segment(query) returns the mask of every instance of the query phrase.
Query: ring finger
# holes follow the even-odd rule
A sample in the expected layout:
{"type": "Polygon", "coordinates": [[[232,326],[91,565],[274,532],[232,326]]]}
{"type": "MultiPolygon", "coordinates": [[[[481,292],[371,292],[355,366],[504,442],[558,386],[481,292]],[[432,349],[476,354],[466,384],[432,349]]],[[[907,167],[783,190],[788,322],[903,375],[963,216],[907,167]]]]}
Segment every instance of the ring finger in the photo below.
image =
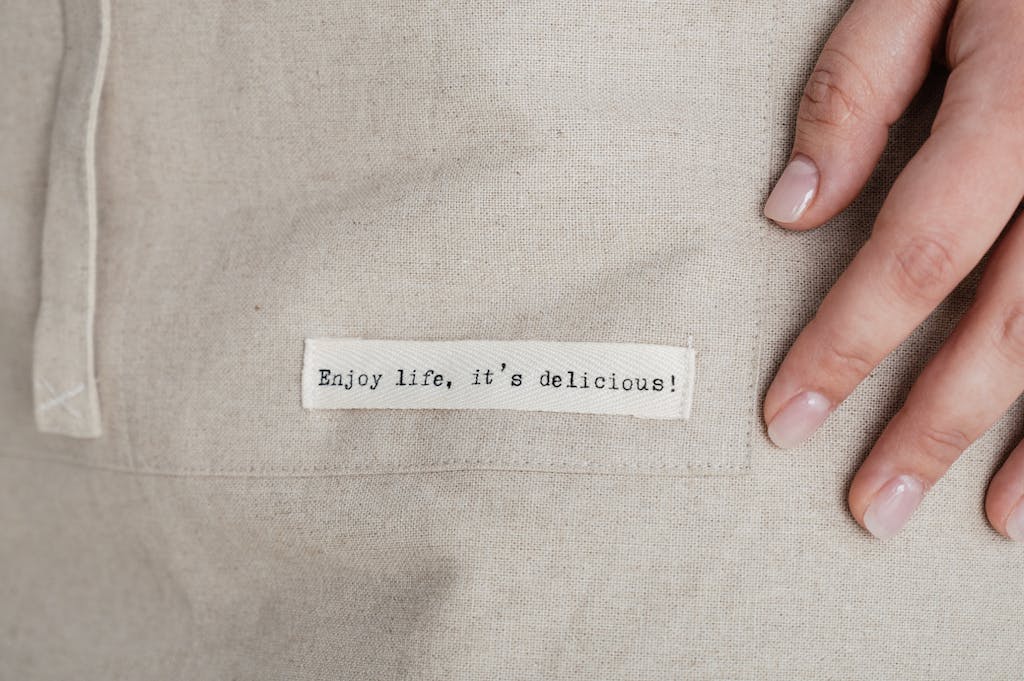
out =
{"type": "MultiPolygon", "coordinates": [[[[1011,228],[996,249],[977,292],[976,302],[918,379],[899,413],[891,420],[853,480],[849,494],[850,511],[866,529],[881,539],[895,534],[905,525],[928,489],[944,474],[960,454],[1005,412],[1024,389],[1024,266],[1024,217],[1011,228]]],[[[1012,467],[1012,479],[1002,480],[1000,489],[1024,491],[1024,465],[1012,467]]],[[[1002,524],[1010,510],[1006,501],[996,511],[1002,524]]]]}

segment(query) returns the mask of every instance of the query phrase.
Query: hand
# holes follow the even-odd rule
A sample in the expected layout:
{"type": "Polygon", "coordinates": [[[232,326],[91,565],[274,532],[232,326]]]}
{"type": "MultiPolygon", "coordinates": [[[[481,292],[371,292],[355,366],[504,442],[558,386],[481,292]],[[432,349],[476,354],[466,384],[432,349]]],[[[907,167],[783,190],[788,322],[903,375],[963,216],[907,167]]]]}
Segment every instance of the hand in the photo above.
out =
{"type": "MultiPolygon", "coordinates": [[[[789,229],[804,230],[821,225],[847,206],[864,185],[883,152],[888,132],[922,84],[935,59],[944,60],[951,73],[929,138],[899,176],[878,215],[872,234],[792,346],[765,397],[764,412],[770,438],[781,447],[792,447],[807,439],[885,356],[907,337],[979,262],[1000,236],[970,311],[915,383],[899,413],[889,423],[854,478],[849,491],[850,512],[870,532],[881,539],[895,534],[905,525],[923,497],[963,451],[1001,416],[1024,390],[1024,218],[1009,225],[1024,195],[1024,1],[1010,0],[855,0],[824,48],[801,101],[792,158],[765,205],[765,215],[789,229]]],[[[1019,445],[990,483],[985,511],[994,528],[1011,539],[1024,540],[1024,447],[1019,445]]]]}

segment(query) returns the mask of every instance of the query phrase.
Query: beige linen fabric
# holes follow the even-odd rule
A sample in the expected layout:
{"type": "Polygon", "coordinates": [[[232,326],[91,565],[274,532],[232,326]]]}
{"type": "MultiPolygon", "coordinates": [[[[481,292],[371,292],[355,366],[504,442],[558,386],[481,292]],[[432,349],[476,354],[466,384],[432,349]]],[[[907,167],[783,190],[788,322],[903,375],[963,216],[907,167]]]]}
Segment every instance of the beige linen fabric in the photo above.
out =
{"type": "Polygon", "coordinates": [[[95,138],[109,43],[110,13],[109,0],[76,0],[65,4],[63,19],[64,54],[50,141],[50,162],[43,229],[41,298],[36,327],[33,363],[33,383],[36,422],[40,430],[76,437],[98,437],[102,430],[94,363],[94,314],[96,289],[97,193],[96,187],[95,138]]]}
{"type": "Polygon", "coordinates": [[[1019,408],[1002,420],[931,493],[905,534],[882,544],[850,520],[843,500],[849,477],[919,370],[970,302],[970,281],[873,375],[807,447],[783,454],[769,446],[759,419],[760,396],[789,343],[864,239],[889,183],[926,134],[942,84],[935,80],[893,133],[892,148],[863,197],[824,231],[786,234],[760,218],[760,204],[787,155],[796,103],[815,55],[846,4],[835,0],[532,2],[112,2],[109,54],[96,135],[95,373],[103,435],[90,440],[40,433],[33,420],[32,362],[43,277],[61,273],[42,243],[58,121],[67,114],[60,75],[69,47],[59,2],[8,0],[0,5],[0,68],[3,74],[0,162],[0,357],[0,679],[495,679],[1020,679],[1024,549],[999,537],[986,524],[981,504],[988,478],[1019,434],[1019,408]],[[682,344],[691,335],[698,355],[693,414],[688,421],[654,422],[613,416],[510,412],[308,412],[299,403],[303,339],[310,337],[533,340],[682,344]]]}

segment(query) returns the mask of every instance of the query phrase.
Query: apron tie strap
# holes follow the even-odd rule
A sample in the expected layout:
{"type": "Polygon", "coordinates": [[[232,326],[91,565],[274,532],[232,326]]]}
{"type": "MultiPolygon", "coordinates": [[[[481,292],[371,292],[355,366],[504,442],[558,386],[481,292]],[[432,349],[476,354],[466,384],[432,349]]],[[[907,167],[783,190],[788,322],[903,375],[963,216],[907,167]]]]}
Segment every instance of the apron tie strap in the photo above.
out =
{"type": "Polygon", "coordinates": [[[95,371],[93,326],[96,291],[97,192],[96,187],[95,142],[100,99],[106,67],[110,30],[110,0],[64,0],[64,53],[52,132],[47,193],[42,240],[42,267],[41,298],[34,339],[33,376],[34,412],[38,430],[80,438],[94,438],[103,434],[95,371]]]}

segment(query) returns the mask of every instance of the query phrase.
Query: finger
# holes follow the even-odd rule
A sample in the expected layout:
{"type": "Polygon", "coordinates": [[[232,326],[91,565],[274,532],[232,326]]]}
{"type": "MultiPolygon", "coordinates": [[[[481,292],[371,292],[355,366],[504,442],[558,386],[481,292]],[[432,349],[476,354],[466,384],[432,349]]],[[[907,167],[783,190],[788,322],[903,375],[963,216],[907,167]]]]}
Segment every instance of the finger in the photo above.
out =
{"type": "MultiPolygon", "coordinates": [[[[882,539],[894,535],[905,525],[923,497],[970,444],[979,437],[1010,407],[1024,388],[1024,223],[1020,220],[1000,244],[989,264],[974,305],[916,382],[901,410],[890,422],[852,481],[848,501],[853,515],[869,532],[882,539]]],[[[1019,500],[1022,478],[1010,471],[995,493],[1016,489],[1019,500]]],[[[1001,526],[1010,510],[1002,505],[993,510],[1001,526]]]]}
{"type": "Polygon", "coordinates": [[[791,160],[764,206],[765,216],[788,228],[804,229],[821,225],[846,207],[866,184],[886,145],[889,127],[900,117],[928,74],[951,2],[947,0],[856,0],[830,36],[806,85],[800,105],[791,160]]]}
{"type": "MultiPolygon", "coordinates": [[[[780,447],[795,446],[814,433],[828,415],[891,350],[908,335],[978,262],[1014,213],[1024,191],[1024,130],[1010,113],[1013,104],[990,99],[1008,96],[981,59],[955,67],[931,136],[897,179],[879,214],[873,234],[825,298],[816,315],[795,341],[766,395],[764,409],[769,435],[780,447]]],[[[1016,94],[1017,106],[1024,105],[1024,93],[1016,94]]]]}
{"type": "Polygon", "coordinates": [[[1024,542],[1024,442],[1015,448],[991,481],[986,499],[986,514],[992,526],[1005,536],[1015,541],[1024,542]]]}

